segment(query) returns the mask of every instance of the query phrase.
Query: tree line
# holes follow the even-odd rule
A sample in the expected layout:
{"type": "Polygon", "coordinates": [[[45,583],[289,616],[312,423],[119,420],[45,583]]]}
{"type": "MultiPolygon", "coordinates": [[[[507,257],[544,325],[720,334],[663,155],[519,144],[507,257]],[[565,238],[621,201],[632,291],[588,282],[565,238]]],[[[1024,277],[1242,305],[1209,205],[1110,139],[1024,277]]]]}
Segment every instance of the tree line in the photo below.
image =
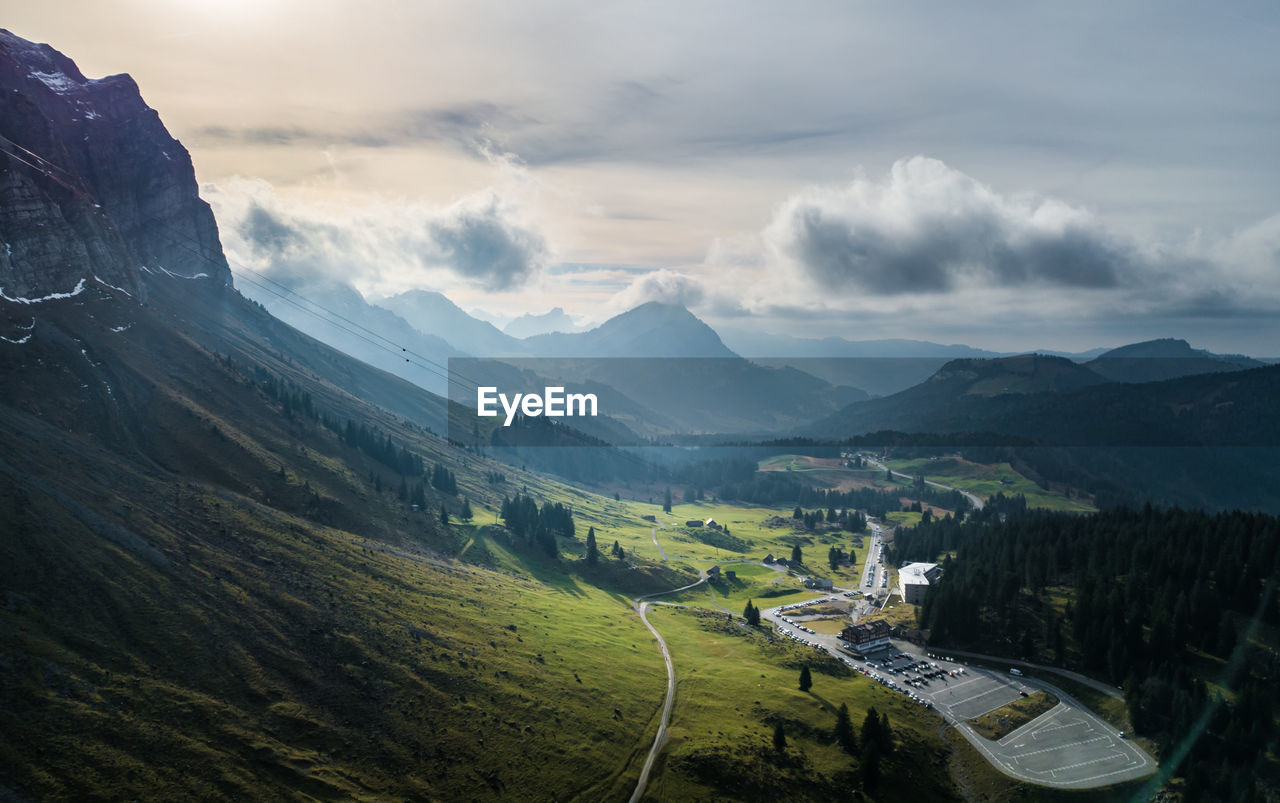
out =
{"type": "Polygon", "coordinates": [[[1138,732],[1154,738],[1166,760],[1184,740],[1189,746],[1181,772],[1197,793],[1237,789],[1280,736],[1276,723],[1280,655],[1242,636],[1252,622],[1280,625],[1280,603],[1273,589],[1280,567],[1280,518],[1237,511],[1212,514],[1179,509],[1117,508],[1086,516],[1027,509],[1025,498],[998,496],[963,520],[946,516],[897,533],[891,555],[896,562],[943,560],[943,581],[931,588],[919,612],[919,625],[931,632],[931,643],[964,646],[1078,669],[1123,686],[1130,717],[1138,732]],[[1231,689],[1232,696],[1210,688],[1209,683],[1231,689]]]}

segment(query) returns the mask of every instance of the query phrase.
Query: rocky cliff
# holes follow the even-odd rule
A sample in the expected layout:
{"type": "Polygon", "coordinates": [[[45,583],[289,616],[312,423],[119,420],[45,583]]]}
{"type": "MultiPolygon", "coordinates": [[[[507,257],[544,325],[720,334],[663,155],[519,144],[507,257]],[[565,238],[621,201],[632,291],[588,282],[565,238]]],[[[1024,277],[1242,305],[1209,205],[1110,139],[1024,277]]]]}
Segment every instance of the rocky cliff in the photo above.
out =
{"type": "Polygon", "coordinates": [[[35,297],[72,290],[80,279],[97,280],[143,295],[142,270],[163,271],[185,276],[202,274],[227,285],[232,281],[210,207],[200,199],[188,151],[167,132],[156,111],[146,105],[134,80],[125,74],[87,80],[71,60],[47,45],[35,44],[0,28],[0,286],[7,297],[35,297]]]}

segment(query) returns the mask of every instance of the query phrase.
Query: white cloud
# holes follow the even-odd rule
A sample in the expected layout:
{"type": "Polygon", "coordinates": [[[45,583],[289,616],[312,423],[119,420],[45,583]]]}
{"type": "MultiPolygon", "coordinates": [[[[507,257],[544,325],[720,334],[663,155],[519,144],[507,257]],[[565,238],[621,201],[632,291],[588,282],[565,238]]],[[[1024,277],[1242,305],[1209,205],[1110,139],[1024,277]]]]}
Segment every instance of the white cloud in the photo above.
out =
{"type": "Polygon", "coordinates": [[[649,302],[696,307],[701,304],[706,295],[706,289],[702,281],[686,274],[667,269],[659,269],[635,278],[630,285],[615,296],[613,305],[621,311],[649,302]]]}

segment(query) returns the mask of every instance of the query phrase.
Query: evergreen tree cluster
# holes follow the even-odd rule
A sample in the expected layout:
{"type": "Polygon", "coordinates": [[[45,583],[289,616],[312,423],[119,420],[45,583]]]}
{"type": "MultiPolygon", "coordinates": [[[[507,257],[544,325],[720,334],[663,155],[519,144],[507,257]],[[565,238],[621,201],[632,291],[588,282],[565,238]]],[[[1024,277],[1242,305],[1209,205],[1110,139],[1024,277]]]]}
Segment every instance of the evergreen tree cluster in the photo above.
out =
{"type": "Polygon", "coordinates": [[[424,464],[421,456],[410,452],[403,446],[397,446],[391,438],[377,427],[372,427],[362,422],[357,426],[354,421],[347,419],[340,433],[343,443],[349,447],[358,449],[370,457],[386,466],[401,476],[422,476],[424,472],[424,464]]]}
{"type": "Polygon", "coordinates": [[[444,493],[451,495],[457,495],[458,489],[455,473],[438,463],[433,465],[430,477],[430,482],[432,487],[444,493]]]}
{"type": "Polygon", "coordinates": [[[848,561],[849,557],[846,553],[837,546],[830,546],[828,557],[828,563],[833,571],[839,568],[840,564],[848,561]]]}
{"type": "Polygon", "coordinates": [[[894,548],[896,561],[929,561],[954,550],[956,557],[944,559],[944,580],[932,588],[920,611],[920,626],[931,630],[933,642],[972,645],[1078,669],[1124,685],[1130,717],[1137,731],[1156,740],[1164,757],[1183,739],[1194,739],[1181,773],[1200,789],[1233,788],[1236,774],[1248,772],[1280,735],[1276,722],[1280,655],[1241,639],[1239,623],[1257,617],[1270,626],[1280,623],[1280,602],[1273,586],[1280,570],[1280,518],[1254,513],[1120,508],[1086,516],[1026,509],[1025,499],[999,497],[963,522],[946,516],[897,533],[894,548]],[[1047,601],[1046,589],[1069,589],[1070,602],[1061,613],[1047,601]],[[1235,694],[1234,702],[1208,690],[1206,681],[1228,686],[1235,694]],[[1195,655],[1196,650],[1223,658],[1223,671],[1195,655]],[[1200,676],[1195,667],[1214,666],[1213,676],[1200,676]],[[1204,731],[1197,736],[1198,721],[1210,712],[1204,731]]]}
{"type": "MultiPolygon", "coordinates": [[[[901,497],[906,496],[917,502],[952,511],[967,512],[971,507],[971,501],[958,491],[938,489],[928,485],[890,490],[859,488],[843,491],[817,488],[787,473],[774,471],[757,473],[746,479],[714,487],[712,491],[717,498],[773,506],[791,503],[803,508],[822,508],[828,511],[837,509],[865,511],[866,515],[882,518],[889,512],[902,509],[901,497]]],[[[845,528],[855,532],[865,530],[865,517],[858,513],[858,519],[845,528]]],[[[815,523],[826,520],[814,518],[815,523]]]]}
{"type": "Polygon", "coordinates": [[[555,540],[557,536],[573,538],[575,533],[572,509],[560,503],[546,503],[540,508],[532,496],[518,493],[514,498],[504,498],[500,510],[500,515],[506,526],[513,534],[537,545],[551,557],[558,556],[558,547],[555,540]]]}
{"type": "Polygon", "coordinates": [[[759,625],[760,621],[760,610],[753,604],[753,600],[749,600],[744,610],[743,616],[749,626],[755,627],[759,625]]]}
{"type": "MultiPolygon", "coordinates": [[[[281,404],[283,416],[291,420],[296,416],[313,421],[320,421],[320,415],[309,392],[303,390],[290,380],[274,376],[265,368],[255,365],[252,381],[267,397],[281,404]]],[[[227,364],[231,367],[235,367],[228,357],[227,364]]]]}

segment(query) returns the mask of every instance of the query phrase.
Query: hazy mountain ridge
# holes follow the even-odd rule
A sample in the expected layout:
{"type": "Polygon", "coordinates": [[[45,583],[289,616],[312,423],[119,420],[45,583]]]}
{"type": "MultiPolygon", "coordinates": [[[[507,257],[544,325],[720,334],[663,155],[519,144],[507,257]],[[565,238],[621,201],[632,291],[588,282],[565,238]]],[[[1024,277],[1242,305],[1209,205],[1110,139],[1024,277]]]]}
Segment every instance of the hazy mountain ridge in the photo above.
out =
{"type": "Polygon", "coordinates": [[[486,357],[519,354],[524,348],[520,342],[486,321],[478,320],[461,309],[442,293],[423,290],[411,290],[387,298],[371,300],[371,305],[389,310],[399,316],[419,332],[443,339],[460,352],[473,356],[486,357]]]}
{"type": "Polygon", "coordinates": [[[1009,461],[1031,467],[1027,473],[1093,491],[1110,504],[1155,501],[1162,504],[1221,509],[1280,510],[1280,496],[1272,479],[1274,465],[1280,458],[1280,410],[1273,400],[1280,395],[1280,366],[1200,374],[1155,382],[1135,383],[1096,382],[1087,367],[1055,377],[1081,383],[1076,388],[990,395],[984,391],[1009,379],[998,359],[984,369],[962,360],[930,381],[892,396],[854,404],[801,432],[807,436],[833,440],[886,430],[925,434],[991,433],[963,452],[977,462],[1009,461]],[[1004,437],[1040,445],[1011,447],[998,445],[1004,437]]]}
{"type": "Polygon", "coordinates": [[[534,336],[525,340],[529,353],[536,356],[573,357],[732,357],[738,356],[726,346],[714,330],[682,306],[649,302],[623,313],[588,331],[579,333],[553,333],[534,336]]]}
{"type": "Polygon", "coordinates": [[[582,331],[583,327],[576,324],[565,312],[562,308],[557,306],[543,314],[526,313],[510,321],[502,330],[506,334],[518,338],[526,338],[540,334],[561,333],[573,333],[582,331]]]}
{"type": "Polygon", "coordinates": [[[888,397],[853,404],[806,431],[838,437],[890,429],[912,432],[989,432],[1013,435],[1056,444],[1107,445],[1139,444],[1160,445],[1182,444],[1280,445],[1280,413],[1267,397],[1280,388],[1280,367],[1273,366],[1226,373],[1199,374],[1161,381],[1131,384],[1110,382],[1088,368],[1061,358],[1031,355],[986,361],[960,360],[949,362],[925,383],[888,397]]]}
{"type": "Polygon", "coordinates": [[[1260,367],[1265,363],[1242,355],[1221,355],[1202,349],[1194,349],[1184,339],[1164,338],[1120,347],[1106,352],[1086,364],[1093,371],[1114,381],[1125,382],[1139,382],[1156,381],[1203,373],[1225,372],[1260,367]]]}
{"type": "Polygon", "coordinates": [[[447,359],[466,355],[443,339],[423,332],[390,310],[368,303],[354,287],[343,283],[324,281],[277,280],[277,285],[266,284],[269,289],[245,282],[241,292],[265,307],[271,314],[299,330],[363,362],[395,375],[437,395],[447,395],[447,359]]]}

